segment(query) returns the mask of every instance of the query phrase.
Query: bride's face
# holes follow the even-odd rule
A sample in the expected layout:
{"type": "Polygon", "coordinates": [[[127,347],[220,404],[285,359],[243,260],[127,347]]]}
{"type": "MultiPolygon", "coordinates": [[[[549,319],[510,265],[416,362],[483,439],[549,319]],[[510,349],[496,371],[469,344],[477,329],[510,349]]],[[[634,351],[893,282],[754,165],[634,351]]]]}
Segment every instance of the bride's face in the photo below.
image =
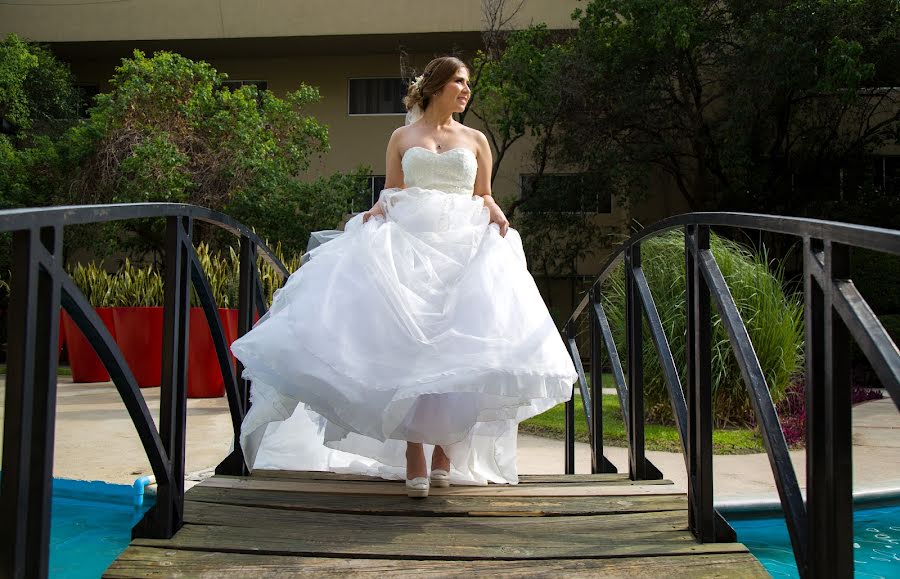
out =
{"type": "Polygon", "coordinates": [[[463,112],[471,95],[471,91],[469,85],[469,74],[467,68],[459,68],[447,83],[434,96],[436,103],[443,109],[449,109],[453,112],[463,112]]]}

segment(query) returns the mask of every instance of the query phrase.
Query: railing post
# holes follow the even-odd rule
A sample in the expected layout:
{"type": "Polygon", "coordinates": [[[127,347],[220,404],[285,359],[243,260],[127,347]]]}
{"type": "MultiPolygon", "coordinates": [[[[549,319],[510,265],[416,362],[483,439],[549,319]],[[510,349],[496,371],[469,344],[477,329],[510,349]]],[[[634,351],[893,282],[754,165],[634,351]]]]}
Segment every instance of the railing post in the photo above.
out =
{"type": "MultiPolygon", "coordinates": [[[[565,474],[575,474],[575,403],[574,396],[575,388],[573,383],[571,397],[565,404],[565,474]]],[[[564,327],[564,340],[568,350],[568,340],[574,336],[574,333],[571,322],[564,327]]]]}
{"type": "Polygon", "coordinates": [[[174,488],[165,488],[162,484],[158,490],[157,501],[159,531],[171,537],[183,525],[186,418],[187,401],[186,396],[190,299],[189,291],[191,275],[190,249],[192,233],[192,219],[188,216],[180,215],[167,218],[164,291],[164,313],[160,415],[160,436],[169,459],[174,488]]]}
{"type": "Polygon", "coordinates": [[[629,472],[631,480],[645,480],[648,474],[646,466],[645,451],[644,420],[642,319],[639,300],[640,298],[634,280],[634,269],[641,267],[641,259],[640,244],[634,243],[625,250],[624,266],[626,294],[626,319],[627,369],[629,404],[629,472]]]}
{"type": "Polygon", "coordinates": [[[51,226],[13,232],[11,284],[8,333],[18,339],[10,339],[7,365],[2,473],[0,489],[0,576],[13,578],[47,577],[48,569],[55,419],[60,297],[60,281],[54,272],[62,258],[62,227],[51,226]],[[49,263],[40,257],[43,253],[49,257],[49,263]]]}
{"type": "Polygon", "coordinates": [[[801,577],[853,577],[852,449],[850,376],[849,361],[849,333],[833,306],[833,280],[850,278],[849,247],[807,238],[804,242],[804,274],[806,340],[807,459],[807,503],[808,543],[805,561],[798,561],[801,577]],[[818,281],[812,271],[817,268],[825,271],[818,281]]]}
{"type": "Polygon", "coordinates": [[[687,319],[686,352],[688,375],[686,394],[688,412],[687,445],[689,470],[688,477],[689,525],[695,537],[702,542],[712,542],[716,541],[715,514],[713,504],[712,449],[711,328],[709,287],[703,278],[698,262],[699,253],[710,248],[710,232],[707,226],[688,225],[685,229],[685,258],[687,319]]]}

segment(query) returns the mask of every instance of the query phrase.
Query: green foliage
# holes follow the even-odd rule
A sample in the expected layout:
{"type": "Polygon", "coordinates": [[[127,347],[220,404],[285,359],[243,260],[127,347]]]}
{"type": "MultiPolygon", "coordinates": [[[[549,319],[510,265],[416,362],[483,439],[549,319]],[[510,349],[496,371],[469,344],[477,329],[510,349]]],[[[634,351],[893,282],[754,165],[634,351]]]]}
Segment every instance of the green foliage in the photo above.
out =
{"type": "Polygon", "coordinates": [[[30,107],[26,89],[26,82],[29,75],[38,65],[38,57],[31,52],[28,43],[11,33],[0,45],[0,117],[12,124],[27,129],[31,123],[30,107]]]}
{"type": "MultiPolygon", "coordinates": [[[[785,294],[783,287],[781,266],[770,271],[765,254],[755,254],[737,243],[712,235],[711,248],[744,322],[769,386],[773,401],[778,402],[801,364],[803,341],[803,305],[799,298],[785,294]]],[[[650,286],[659,315],[682,380],[686,378],[685,333],[685,286],[683,232],[675,230],[642,243],[642,268],[650,286]]],[[[752,409],[726,331],[714,307],[712,317],[712,386],[715,423],[720,426],[747,425],[752,422],[752,409]]],[[[647,416],[662,422],[672,422],[671,408],[662,371],[649,332],[644,324],[644,372],[647,416]]],[[[623,271],[621,265],[603,287],[602,300],[622,359],[627,356],[625,337],[625,288],[623,271]]]]}
{"type": "Polygon", "coordinates": [[[93,307],[111,307],[116,305],[114,298],[114,277],[105,270],[102,263],[91,262],[86,266],[79,263],[70,269],[69,273],[78,288],[93,307]]]}
{"type": "Polygon", "coordinates": [[[99,95],[87,121],[69,133],[66,148],[79,167],[76,191],[84,202],[178,201],[222,209],[235,197],[262,191],[281,191],[295,181],[308,167],[312,156],[327,150],[327,128],[303,112],[304,107],[318,100],[318,90],[304,85],[282,99],[248,85],[232,91],[221,85],[226,77],[205,62],[196,62],[173,53],[159,52],[151,58],[136,50],[132,59],[124,59],[111,82],[112,92],[99,95]]]}
{"type": "MultiPolygon", "coordinates": [[[[213,299],[217,306],[221,308],[236,308],[238,300],[239,278],[239,257],[232,247],[228,247],[229,251],[227,256],[212,251],[209,245],[201,242],[195,248],[200,264],[210,285],[213,299]]],[[[200,306],[199,300],[192,284],[191,291],[191,301],[193,306],[200,306]]]]}
{"type": "MultiPolygon", "coordinates": [[[[740,429],[717,429],[713,431],[713,453],[718,454],[733,454],[760,453],[765,451],[761,438],[754,428],[742,428],[740,429]]],[[[602,395],[602,402],[604,445],[627,447],[627,433],[617,395],[602,395]]],[[[530,433],[550,438],[563,439],[565,432],[564,403],[520,423],[520,432],[530,433]]],[[[644,429],[646,450],[682,453],[682,445],[677,428],[671,425],[647,424],[644,429]]],[[[576,439],[581,442],[589,442],[582,397],[575,395],[575,415],[576,439]]]]}
{"type": "Polygon", "coordinates": [[[53,139],[72,123],[78,96],[72,85],[73,77],[67,65],[59,62],[47,48],[24,41],[13,33],[0,42],[0,118],[10,124],[4,133],[0,133],[0,209],[51,204],[60,182],[57,167],[59,158],[53,139]]]}
{"type": "Polygon", "coordinates": [[[338,173],[309,182],[294,180],[269,190],[253,187],[242,193],[236,195],[226,209],[229,214],[243,223],[252,225],[258,234],[265,238],[279,240],[287,253],[300,254],[304,253],[311,231],[337,227],[348,208],[352,200],[368,187],[367,175],[372,171],[367,167],[360,167],[353,172],[344,174],[338,173]]]}
{"type": "MultiPolygon", "coordinates": [[[[78,264],[68,270],[74,281],[93,307],[121,307],[162,306],[164,302],[164,278],[162,272],[155,265],[136,266],[127,258],[115,273],[106,272],[101,263],[78,264]]],[[[219,308],[236,308],[238,304],[239,274],[239,256],[233,247],[228,247],[227,254],[212,250],[208,244],[201,242],[195,248],[200,263],[210,285],[214,302],[219,308]]],[[[282,275],[261,256],[256,260],[265,299],[270,305],[275,291],[283,285],[282,275]]],[[[300,267],[300,253],[286,257],[282,246],[279,242],[272,251],[291,273],[300,267]]],[[[191,285],[191,306],[201,306],[195,290],[191,285]]],[[[8,284],[0,279],[0,297],[8,294],[8,284]]]]}
{"type": "Polygon", "coordinates": [[[152,266],[136,267],[127,258],[111,281],[110,296],[111,305],[118,307],[148,307],[164,305],[164,284],[163,275],[152,266]]]}
{"type": "MultiPolygon", "coordinates": [[[[830,209],[826,202],[841,198],[839,168],[856,166],[867,155],[900,136],[900,99],[895,91],[876,88],[897,86],[900,76],[900,5],[894,0],[792,0],[788,2],[729,0],[712,4],[690,0],[592,0],[576,12],[577,31],[566,43],[565,58],[557,63],[561,68],[542,73],[558,82],[562,106],[542,113],[538,124],[556,123],[552,157],[560,166],[574,165],[579,171],[610,176],[617,193],[634,198],[644,192],[651,167],[668,175],[693,209],[728,208],[784,213],[817,213],[830,209]]],[[[843,181],[843,199],[856,199],[866,185],[843,181]]]]}
{"type": "Polygon", "coordinates": [[[900,256],[862,249],[854,249],[851,256],[852,276],[853,281],[866,301],[876,314],[900,314],[900,256]]]}
{"type": "Polygon", "coordinates": [[[581,203],[597,194],[602,195],[617,185],[618,176],[610,172],[585,174],[586,163],[570,159],[561,160],[556,155],[562,135],[560,121],[564,116],[570,82],[566,74],[573,44],[565,36],[541,24],[509,33],[505,38],[501,51],[479,51],[472,67],[479,72],[473,87],[472,114],[482,121],[484,131],[496,152],[492,175],[496,176],[509,148],[526,135],[532,142],[529,169],[533,178],[529,186],[521,191],[495,193],[509,218],[522,236],[523,246],[532,272],[549,275],[576,273],[578,262],[598,253],[609,241],[610,236],[621,233],[619,229],[602,226],[589,203],[581,203]],[[556,181],[544,175],[551,168],[565,167],[565,172],[580,174],[579,185],[566,181],[566,186],[553,186],[556,181]]]}

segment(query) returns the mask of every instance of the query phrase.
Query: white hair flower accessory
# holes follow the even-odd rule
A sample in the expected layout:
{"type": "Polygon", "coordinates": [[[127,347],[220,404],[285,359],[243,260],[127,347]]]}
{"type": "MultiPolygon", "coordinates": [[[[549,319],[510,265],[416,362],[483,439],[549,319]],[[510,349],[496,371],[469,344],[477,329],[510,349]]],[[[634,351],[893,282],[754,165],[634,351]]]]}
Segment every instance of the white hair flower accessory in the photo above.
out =
{"type": "Polygon", "coordinates": [[[413,83],[412,83],[417,89],[421,90],[422,86],[424,82],[424,74],[423,74],[416,77],[415,78],[413,83]]]}

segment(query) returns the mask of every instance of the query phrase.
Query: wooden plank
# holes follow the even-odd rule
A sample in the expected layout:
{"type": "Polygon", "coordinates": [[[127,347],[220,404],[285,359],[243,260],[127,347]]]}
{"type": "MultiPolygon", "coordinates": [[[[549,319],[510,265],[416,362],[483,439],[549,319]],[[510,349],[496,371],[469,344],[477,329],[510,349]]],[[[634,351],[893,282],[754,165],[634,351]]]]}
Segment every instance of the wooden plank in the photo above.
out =
{"type": "MultiPolygon", "coordinates": [[[[600,496],[663,495],[682,494],[674,491],[670,485],[617,485],[613,486],[589,484],[545,485],[527,485],[453,486],[447,488],[433,488],[430,492],[431,496],[600,496]]],[[[388,495],[405,495],[404,485],[390,482],[295,480],[286,479],[282,480],[247,477],[233,477],[217,475],[204,481],[197,486],[221,488],[241,488],[263,490],[277,490],[331,494],[388,495]]]]}
{"type": "Polygon", "coordinates": [[[411,500],[404,496],[371,495],[367,496],[242,489],[226,489],[202,486],[195,486],[187,491],[186,499],[191,501],[323,512],[389,514],[416,516],[461,516],[474,515],[511,516],[575,516],[595,514],[644,512],[674,510],[687,511],[686,495],[664,495],[597,497],[530,497],[432,496],[425,500],[411,500]]]}
{"type": "Polygon", "coordinates": [[[559,540],[578,535],[589,535],[606,538],[617,534],[638,532],[643,535],[656,531],[684,531],[687,538],[687,512],[682,510],[645,513],[631,513],[608,515],[588,515],[577,517],[533,517],[519,518],[484,516],[460,518],[328,513],[275,509],[186,501],[183,515],[185,524],[259,528],[264,529],[294,529],[346,538],[361,534],[360,540],[367,541],[370,535],[376,539],[383,538],[382,531],[389,527],[392,533],[420,536],[426,540],[430,534],[438,540],[448,533],[467,535],[490,535],[501,533],[510,541],[559,540]]]}
{"type": "MultiPolygon", "coordinates": [[[[480,529],[476,526],[458,528],[454,525],[433,526],[426,532],[405,526],[398,529],[387,523],[374,531],[337,528],[327,525],[318,528],[274,527],[241,527],[186,524],[172,539],[135,539],[131,545],[138,546],[192,550],[238,552],[277,555],[300,555],[356,558],[360,557],[462,560],[485,559],[542,559],[597,558],[748,552],[740,543],[697,544],[687,531],[617,532],[610,534],[592,529],[568,535],[542,536],[521,532],[515,526],[501,533],[493,529],[480,529]]],[[[550,521],[555,519],[514,519],[518,522],[533,520],[550,521]]],[[[416,518],[420,521],[432,521],[436,519],[416,518]]]]}
{"type": "Polygon", "coordinates": [[[139,579],[173,575],[236,578],[278,578],[306,575],[320,577],[470,577],[474,575],[513,577],[557,576],[577,579],[595,577],[647,579],[661,577],[677,579],[704,579],[716,577],[751,579],[769,576],[751,554],[741,553],[645,558],[533,560],[479,561],[435,561],[380,559],[344,559],[175,550],[132,546],[125,550],[103,575],[109,579],[134,578],[139,579]]]}
{"type": "MultiPolygon", "coordinates": [[[[557,474],[525,474],[519,475],[519,484],[576,484],[583,483],[606,484],[674,484],[669,480],[631,481],[626,473],[613,473],[611,474],[577,474],[573,475],[557,474]]],[[[356,481],[379,482],[390,482],[401,483],[400,479],[392,482],[382,478],[362,475],[317,471],[293,471],[258,469],[251,473],[251,478],[307,480],[356,481]]]]}

